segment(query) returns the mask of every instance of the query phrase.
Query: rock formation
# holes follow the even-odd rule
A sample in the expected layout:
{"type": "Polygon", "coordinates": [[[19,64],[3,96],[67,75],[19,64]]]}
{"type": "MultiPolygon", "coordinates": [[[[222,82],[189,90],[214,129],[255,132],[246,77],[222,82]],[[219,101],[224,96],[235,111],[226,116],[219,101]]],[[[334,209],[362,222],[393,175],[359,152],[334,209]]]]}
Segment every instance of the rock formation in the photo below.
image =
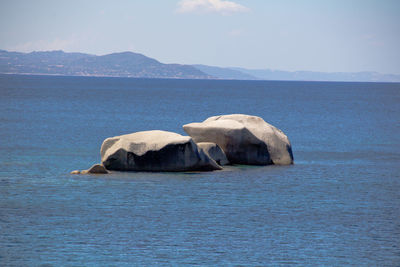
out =
{"type": "Polygon", "coordinates": [[[293,157],[291,145],[289,139],[282,131],[266,122],[260,117],[241,114],[231,114],[211,117],[200,123],[192,123],[182,126],[189,136],[183,136],[176,133],[158,130],[140,132],[108,138],[104,141],[101,147],[101,164],[96,164],[87,170],[80,171],[76,170],[70,174],[106,174],[108,170],[123,171],[205,171],[222,170],[221,165],[233,164],[266,165],[270,164],[285,165],[293,164],[293,157]]]}
{"type": "Polygon", "coordinates": [[[266,122],[260,117],[241,114],[233,114],[231,115],[213,116],[200,123],[191,123],[183,126],[184,130],[191,136],[196,143],[205,142],[212,142],[218,144],[225,153],[229,161],[234,164],[268,165],[269,164],[287,165],[293,163],[293,158],[291,145],[287,136],[280,130],[266,122]]]}

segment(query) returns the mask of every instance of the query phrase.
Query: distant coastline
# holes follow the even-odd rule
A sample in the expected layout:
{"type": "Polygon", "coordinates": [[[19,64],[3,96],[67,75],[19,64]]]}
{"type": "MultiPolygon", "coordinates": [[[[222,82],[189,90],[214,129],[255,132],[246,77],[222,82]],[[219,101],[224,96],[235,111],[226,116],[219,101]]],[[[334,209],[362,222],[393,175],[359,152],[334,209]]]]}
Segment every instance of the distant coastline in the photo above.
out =
{"type": "Polygon", "coordinates": [[[297,71],[293,72],[276,70],[262,69],[229,68],[201,65],[165,64],[141,54],[130,52],[115,53],[102,56],[80,53],[68,53],[61,51],[48,51],[25,53],[0,50],[0,74],[37,75],[64,76],[101,77],[151,78],[176,79],[205,79],[228,80],[263,80],[286,81],[325,81],[348,82],[400,82],[400,75],[390,74],[383,74],[376,72],[362,72],[352,73],[338,72],[332,73],[305,71],[297,71]]]}

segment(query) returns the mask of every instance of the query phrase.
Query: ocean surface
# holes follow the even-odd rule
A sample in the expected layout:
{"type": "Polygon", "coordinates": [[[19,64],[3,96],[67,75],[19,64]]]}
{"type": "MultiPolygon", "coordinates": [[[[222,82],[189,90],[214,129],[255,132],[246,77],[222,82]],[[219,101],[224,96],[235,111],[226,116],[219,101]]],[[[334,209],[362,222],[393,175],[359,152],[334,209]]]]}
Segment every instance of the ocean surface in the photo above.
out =
{"type": "Polygon", "coordinates": [[[400,83],[283,82],[269,81],[181,80],[0,75],[0,266],[74,266],[191,265],[222,266],[231,265],[254,266],[276,265],[341,266],[400,266],[400,83]],[[105,138],[137,131],[159,129],[183,133],[182,124],[202,121],[211,115],[242,113],[260,116],[286,133],[292,143],[295,162],[293,166],[230,166],[221,171],[202,173],[116,173],[108,175],[69,175],[70,170],[85,169],[100,161],[100,146],[105,138]]]}

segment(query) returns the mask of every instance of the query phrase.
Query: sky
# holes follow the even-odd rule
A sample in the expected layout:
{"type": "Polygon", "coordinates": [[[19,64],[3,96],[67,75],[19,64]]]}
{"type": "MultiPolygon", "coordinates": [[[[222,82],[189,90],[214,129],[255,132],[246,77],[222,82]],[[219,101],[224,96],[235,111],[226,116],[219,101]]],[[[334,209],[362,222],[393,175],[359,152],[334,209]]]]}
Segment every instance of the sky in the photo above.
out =
{"type": "Polygon", "coordinates": [[[400,74],[400,0],[394,0],[237,0],[116,0],[110,1],[96,0],[71,0],[67,1],[51,0],[0,0],[0,49],[23,52],[58,50],[69,52],[81,52],[99,55],[125,51],[137,52],[156,59],[164,63],[201,64],[225,67],[241,67],[255,69],[271,69],[293,71],[351,72],[372,71],[393,74],[400,74]]]}

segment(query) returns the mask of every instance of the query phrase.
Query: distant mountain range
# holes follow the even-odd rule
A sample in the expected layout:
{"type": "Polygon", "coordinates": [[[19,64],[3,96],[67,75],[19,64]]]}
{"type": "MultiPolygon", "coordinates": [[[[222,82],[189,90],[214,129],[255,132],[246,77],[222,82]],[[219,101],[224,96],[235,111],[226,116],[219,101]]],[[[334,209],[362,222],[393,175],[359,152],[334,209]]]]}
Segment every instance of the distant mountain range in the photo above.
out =
{"type": "Polygon", "coordinates": [[[156,60],[137,53],[129,52],[115,53],[102,56],[98,56],[80,53],[66,53],[62,51],[36,52],[27,53],[13,52],[8,52],[4,50],[0,50],[0,73],[25,74],[54,75],[85,76],[133,77],[142,78],[174,78],[197,79],[208,79],[213,77],[202,72],[193,66],[176,64],[165,64],[161,63],[156,60]]]}
{"type": "Polygon", "coordinates": [[[164,64],[156,60],[137,53],[129,52],[116,53],[100,56],[81,53],[67,53],[60,51],[30,52],[32,53],[9,52],[4,50],[0,50],[0,73],[7,74],[63,75],[74,76],[97,76],[120,77],[153,78],[200,79],[222,79],[245,80],[280,80],[315,81],[352,81],[375,82],[400,82],[400,75],[384,74],[373,72],[361,72],[353,73],[337,72],[333,73],[302,71],[297,71],[293,72],[264,69],[226,68],[203,65],[164,64]]]}

